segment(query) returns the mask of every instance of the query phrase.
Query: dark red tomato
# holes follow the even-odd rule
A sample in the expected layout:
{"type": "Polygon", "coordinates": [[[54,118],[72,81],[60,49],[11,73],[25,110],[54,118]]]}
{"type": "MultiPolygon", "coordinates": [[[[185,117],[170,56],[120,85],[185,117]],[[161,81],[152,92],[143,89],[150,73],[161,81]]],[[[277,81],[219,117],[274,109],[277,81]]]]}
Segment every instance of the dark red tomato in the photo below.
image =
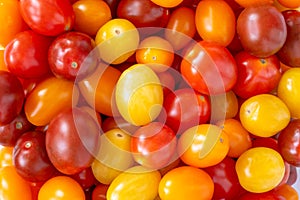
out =
{"type": "Polygon", "coordinates": [[[97,54],[92,52],[95,45],[94,41],[91,37],[86,34],[78,32],[69,32],[61,35],[56,38],[51,45],[49,49],[48,55],[48,59],[50,67],[53,73],[58,77],[62,77],[67,79],[74,80],[77,78],[81,79],[86,76],[93,72],[96,66],[97,62],[97,54]]]}
{"type": "Polygon", "coordinates": [[[173,129],[175,133],[180,134],[190,127],[203,123],[207,123],[210,118],[211,109],[209,97],[196,92],[190,88],[185,88],[183,89],[179,89],[171,92],[165,97],[163,105],[163,110],[161,114],[158,119],[160,121],[164,123],[168,126],[173,129]]]}
{"type": "Polygon", "coordinates": [[[214,192],[213,199],[217,200],[220,199],[233,199],[237,197],[242,190],[242,187],[239,182],[235,168],[235,160],[229,157],[225,157],[224,161],[223,159],[219,164],[203,169],[212,177],[214,184],[214,192]]]}
{"type": "Polygon", "coordinates": [[[173,161],[172,159],[176,151],[177,140],[174,131],[170,128],[162,123],[158,122],[152,122],[148,124],[139,128],[133,135],[131,139],[131,151],[136,162],[146,167],[155,169],[159,169],[168,165],[173,161]]]}
{"type": "Polygon", "coordinates": [[[240,96],[242,98],[248,98],[255,95],[271,92],[278,84],[281,77],[280,66],[280,62],[278,58],[274,55],[263,58],[256,57],[245,51],[241,51],[235,57],[237,65],[238,71],[237,81],[233,89],[236,95],[240,96]]]}
{"type": "Polygon", "coordinates": [[[288,163],[297,167],[299,167],[300,165],[300,119],[296,119],[292,121],[291,121],[285,129],[283,129],[279,135],[278,139],[278,143],[279,151],[282,156],[288,163]]]}
{"type": "Polygon", "coordinates": [[[24,113],[22,111],[13,121],[6,125],[2,126],[0,126],[0,145],[7,146],[14,146],[18,138],[24,133],[28,131],[33,129],[34,127],[27,119],[24,113]]]}
{"type": "Polygon", "coordinates": [[[164,27],[167,25],[170,13],[169,9],[157,5],[150,0],[120,0],[117,10],[117,15],[119,18],[123,18],[127,19],[133,23],[137,28],[148,27],[164,27]]]}
{"type": "Polygon", "coordinates": [[[32,131],[25,133],[18,139],[13,151],[13,162],[17,172],[21,177],[30,182],[43,182],[47,180],[53,176],[56,172],[55,168],[50,161],[46,151],[45,142],[45,133],[36,131],[32,131]]]}
{"type": "Polygon", "coordinates": [[[120,1],[121,0],[104,0],[109,6],[111,11],[112,17],[115,18],[117,14],[117,8],[120,1]]]}
{"type": "Polygon", "coordinates": [[[72,175],[80,172],[90,166],[97,151],[99,147],[99,126],[90,114],[77,108],[62,110],[57,116],[52,119],[48,127],[46,134],[46,149],[49,157],[54,166],[63,174],[72,175]]]}
{"type": "Polygon", "coordinates": [[[27,79],[40,77],[50,73],[50,69],[48,63],[47,57],[49,48],[53,38],[41,35],[31,30],[27,30],[29,31],[24,31],[17,34],[11,42],[6,46],[5,53],[5,62],[10,72],[21,78],[25,78],[27,79]]]}
{"type": "Polygon", "coordinates": [[[283,46],[278,53],[278,54],[280,61],[289,66],[294,67],[300,67],[300,51],[299,47],[300,43],[299,31],[300,27],[300,12],[296,10],[289,10],[281,12],[283,15],[286,23],[287,29],[287,37],[285,42],[283,46]]]}
{"type": "Polygon", "coordinates": [[[18,78],[13,74],[9,72],[4,71],[0,71],[0,122],[0,126],[2,126],[8,124],[18,116],[21,112],[25,97],[22,85],[18,78]]]}
{"type": "Polygon", "coordinates": [[[237,32],[240,38],[242,45],[245,50],[253,55],[260,57],[266,57],[274,54],[279,51],[285,42],[287,35],[287,30],[284,18],[280,11],[275,7],[271,5],[265,5],[261,6],[254,6],[248,7],[243,10],[239,16],[237,20],[237,32]]]}
{"type": "Polygon", "coordinates": [[[91,167],[89,167],[85,169],[80,172],[73,175],[71,177],[79,183],[84,190],[85,190],[91,187],[97,182],[93,174],[91,167]]]}
{"type": "Polygon", "coordinates": [[[109,187],[109,185],[99,184],[94,188],[94,190],[92,192],[92,200],[105,200],[107,199],[106,196],[107,191],[109,187]]]}
{"type": "Polygon", "coordinates": [[[190,7],[196,9],[197,6],[200,1],[201,0],[183,0],[182,3],[177,7],[185,6],[190,7]]]}
{"type": "Polygon", "coordinates": [[[181,63],[181,72],[183,76],[192,87],[197,91],[201,93],[209,95],[218,94],[222,93],[227,92],[232,89],[237,79],[237,67],[234,58],[231,54],[227,48],[211,42],[202,41],[198,43],[192,45],[187,49],[185,54],[181,63]]]}
{"type": "Polygon", "coordinates": [[[276,194],[272,191],[268,191],[270,192],[259,193],[255,193],[247,192],[241,196],[236,199],[238,200],[281,200],[280,198],[276,196],[276,194]]]}
{"type": "Polygon", "coordinates": [[[56,36],[64,32],[72,29],[74,25],[74,13],[71,2],[68,0],[20,0],[20,10],[24,20],[29,26],[32,29],[36,32],[45,35],[56,36]]]}
{"type": "Polygon", "coordinates": [[[266,147],[271,148],[277,151],[279,150],[278,147],[278,143],[276,139],[269,137],[264,138],[260,137],[259,137],[252,139],[252,147],[266,147]]]}

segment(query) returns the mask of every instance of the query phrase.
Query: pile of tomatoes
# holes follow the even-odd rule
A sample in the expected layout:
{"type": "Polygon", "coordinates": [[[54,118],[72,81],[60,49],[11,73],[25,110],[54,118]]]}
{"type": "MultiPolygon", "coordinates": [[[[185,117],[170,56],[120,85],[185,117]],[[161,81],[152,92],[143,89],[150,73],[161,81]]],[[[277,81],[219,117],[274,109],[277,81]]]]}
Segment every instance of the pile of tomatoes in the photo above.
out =
{"type": "Polygon", "coordinates": [[[250,199],[299,200],[297,173],[300,161],[300,0],[0,0],[0,199],[7,200],[89,200],[107,199],[112,200],[208,200],[212,199],[245,200],[250,199]]]}

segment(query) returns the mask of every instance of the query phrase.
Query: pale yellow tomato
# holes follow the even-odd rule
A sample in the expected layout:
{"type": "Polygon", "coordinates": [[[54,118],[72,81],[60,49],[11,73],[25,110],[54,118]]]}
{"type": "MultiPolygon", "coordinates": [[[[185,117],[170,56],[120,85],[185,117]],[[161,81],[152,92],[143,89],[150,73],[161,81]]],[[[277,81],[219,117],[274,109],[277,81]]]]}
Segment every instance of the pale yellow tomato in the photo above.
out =
{"type": "Polygon", "coordinates": [[[278,97],[286,104],[289,109],[291,113],[291,117],[294,118],[300,118],[300,72],[300,68],[291,68],[285,72],[282,76],[279,83],[278,88],[278,97]]]}
{"type": "Polygon", "coordinates": [[[107,196],[106,196],[108,200],[150,200],[155,199],[158,194],[158,189],[161,178],[160,172],[156,171],[150,171],[146,168],[141,166],[135,166],[122,173],[114,179],[114,180],[110,185],[107,192],[107,196]]]}
{"type": "Polygon", "coordinates": [[[96,35],[95,41],[97,45],[97,48],[99,48],[100,54],[101,59],[110,64],[118,64],[122,63],[128,59],[129,57],[133,55],[138,47],[139,43],[139,33],[136,27],[129,20],[118,18],[110,20],[103,25],[101,27],[98,31],[96,35]]]}
{"type": "Polygon", "coordinates": [[[240,120],[244,128],[248,131],[254,135],[262,137],[269,137],[273,136],[279,132],[287,126],[290,120],[290,111],[286,105],[281,99],[274,95],[268,94],[261,94],[249,98],[241,105],[240,112],[240,120]]]}
{"type": "Polygon", "coordinates": [[[143,125],[147,124],[155,119],[159,114],[161,110],[163,102],[163,89],[160,82],[159,78],[151,68],[143,64],[135,64],[123,72],[120,77],[116,85],[116,91],[115,93],[116,103],[118,110],[124,119],[134,125],[143,125]]]}

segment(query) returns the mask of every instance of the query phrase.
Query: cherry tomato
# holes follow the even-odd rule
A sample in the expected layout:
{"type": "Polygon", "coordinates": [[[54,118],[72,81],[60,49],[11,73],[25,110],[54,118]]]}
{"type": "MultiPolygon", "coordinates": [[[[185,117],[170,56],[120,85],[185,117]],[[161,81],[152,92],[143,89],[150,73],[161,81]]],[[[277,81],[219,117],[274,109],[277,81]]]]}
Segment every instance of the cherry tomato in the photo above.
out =
{"type": "Polygon", "coordinates": [[[299,194],[298,194],[296,189],[291,186],[287,184],[283,184],[285,185],[282,185],[274,189],[274,191],[275,195],[279,198],[290,200],[298,200],[299,198],[299,194]]]}
{"type": "Polygon", "coordinates": [[[79,96],[79,92],[77,87],[73,85],[73,82],[63,79],[54,77],[50,77],[40,82],[28,96],[24,106],[24,110],[28,120],[33,124],[37,126],[44,126],[48,124],[54,116],[55,117],[62,110],[72,107],[74,102],[74,106],[78,101],[79,96]]]}
{"type": "Polygon", "coordinates": [[[157,196],[158,192],[158,188],[161,178],[161,174],[157,171],[149,171],[149,169],[141,166],[136,166],[127,170],[116,177],[110,185],[107,192],[107,199],[113,199],[124,200],[129,199],[134,200],[149,199],[153,199],[157,196]]]}
{"type": "Polygon", "coordinates": [[[72,29],[74,25],[74,12],[71,4],[69,0],[20,0],[20,10],[23,18],[30,28],[36,32],[45,35],[56,36],[64,32],[72,29]]]}
{"type": "Polygon", "coordinates": [[[274,0],[235,0],[235,2],[236,2],[240,5],[244,7],[258,6],[263,5],[272,5],[274,2],[274,0]]]}
{"type": "Polygon", "coordinates": [[[92,200],[106,200],[106,195],[109,185],[99,184],[97,184],[92,193],[92,200]]]}
{"type": "Polygon", "coordinates": [[[95,36],[100,27],[110,20],[111,20],[112,16],[111,11],[109,6],[105,1],[91,0],[78,0],[72,5],[73,7],[74,13],[75,15],[74,30],[84,33],[85,33],[91,36],[95,36]],[[93,17],[90,16],[92,15],[93,17]]]}
{"type": "Polygon", "coordinates": [[[239,114],[241,122],[244,128],[248,131],[254,135],[262,137],[269,137],[273,136],[279,132],[287,126],[290,120],[290,112],[288,108],[283,101],[276,96],[269,94],[259,94],[261,95],[256,95],[248,99],[241,105],[239,114]]]}
{"type": "Polygon", "coordinates": [[[209,124],[202,124],[190,128],[183,133],[180,137],[178,141],[178,145],[177,149],[179,154],[182,161],[187,164],[196,167],[200,167],[200,168],[212,166],[217,164],[223,160],[226,157],[229,150],[229,139],[226,133],[219,127],[215,125],[209,124]]]}
{"type": "Polygon", "coordinates": [[[12,156],[13,152],[13,148],[15,147],[4,146],[0,145],[0,169],[5,167],[8,166],[13,166],[12,156]]]}
{"type": "Polygon", "coordinates": [[[162,179],[159,184],[159,195],[162,200],[180,200],[184,199],[195,200],[208,200],[212,199],[214,190],[214,184],[212,179],[207,172],[201,169],[196,168],[189,166],[179,167],[174,169],[170,171],[162,177],[162,179]]]}
{"type": "Polygon", "coordinates": [[[233,39],[235,34],[235,30],[236,22],[235,15],[233,11],[226,1],[220,0],[208,0],[204,1],[200,1],[197,7],[196,12],[195,21],[197,30],[202,39],[206,41],[210,41],[215,42],[223,46],[229,45],[233,39]]]}
{"type": "Polygon", "coordinates": [[[20,195],[21,195],[23,200],[32,200],[32,196],[30,186],[28,182],[24,180],[21,176],[19,176],[14,167],[15,166],[8,166],[1,169],[0,170],[0,199],[11,200],[16,200],[20,199],[20,195]]]}
{"type": "Polygon", "coordinates": [[[280,154],[276,151],[270,148],[262,147],[256,147],[248,150],[241,155],[238,159],[236,163],[236,170],[238,175],[239,181],[243,188],[251,192],[260,193],[269,191],[273,189],[280,183],[284,176],[285,171],[285,167],[284,162],[280,154]]]}
{"type": "Polygon", "coordinates": [[[183,0],[171,0],[167,1],[159,0],[151,0],[151,1],[160,6],[165,7],[171,8],[174,7],[178,6],[179,4],[183,2],[183,0]]]}
{"type": "Polygon", "coordinates": [[[51,199],[68,200],[72,199],[75,200],[85,200],[85,195],[83,190],[79,184],[78,182],[71,178],[66,176],[56,176],[46,181],[42,186],[38,194],[38,199],[41,200],[53,200],[51,199]]]}
{"type": "Polygon", "coordinates": [[[1,106],[0,115],[0,126],[2,126],[8,124],[14,120],[21,112],[25,97],[25,96],[22,85],[18,78],[13,74],[9,72],[5,71],[0,71],[0,108],[1,106]]]}
{"type": "Polygon", "coordinates": [[[122,117],[118,116],[116,117],[108,117],[104,119],[101,127],[103,132],[106,132],[113,129],[118,128],[123,130],[131,134],[133,134],[139,127],[140,126],[135,126],[123,119],[122,117]]]}
{"type": "Polygon", "coordinates": [[[284,6],[288,8],[295,8],[300,7],[300,1],[298,0],[278,0],[279,3],[284,6]]]}
{"type": "Polygon", "coordinates": [[[49,74],[50,70],[47,58],[48,50],[53,39],[49,37],[41,35],[31,30],[27,30],[19,33],[15,36],[11,42],[6,46],[5,53],[5,62],[9,71],[19,77],[24,78],[37,78],[49,74]]]}
{"type": "Polygon", "coordinates": [[[85,169],[80,172],[73,175],[70,177],[72,178],[78,182],[84,190],[86,190],[92,187],[96,182],[96,180],[92,171],[91,167],[89,167],[85,169]]]}

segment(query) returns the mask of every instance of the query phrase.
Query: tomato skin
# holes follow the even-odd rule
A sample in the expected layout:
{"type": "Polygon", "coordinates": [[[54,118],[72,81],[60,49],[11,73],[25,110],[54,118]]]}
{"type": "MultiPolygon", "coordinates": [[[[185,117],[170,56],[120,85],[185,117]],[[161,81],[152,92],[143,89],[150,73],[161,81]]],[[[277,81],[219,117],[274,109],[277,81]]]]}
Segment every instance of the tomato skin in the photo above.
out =
{"type": "Polygon", "coordinates": [[[18,78],[13,74],[9,72],[5,71],[0,71],[0,108],[1,106],[0,115],[0,125],[4,125],[8,124],[16,118],[21,112],[25,96],[22,85],[18,78]]]}
{"type": "Polygon", "coordinates": [[[22,16],[24,20],[29,26],[32,29],[36,32],[45,35],[52,36],[56,36],[64,32],[72,29],[74,25],[74,12],[71,4],[69,0],[37,0],[39,1],[33,0],[20,0],[20,9],[22,16]]]}
{"type": "Polygon", "coordinates": [[[245,51],[242,51],[235,55],[235,59],[237,64],[238,70],[238,74],[237,81],[234,87],[233,86],[233,91],[240,97],[245,99],[255,95],[271,92],[278,84],[281,77],[280,67],[280,63],[278,58],[274,55],[269,56],[265,58],[260,58],[256,57],[245,51]]]}
{"type": "Polygon", "coordinates": [[[44,126],[48,124],[54,116],[56,116],[62,109],[66,109],[72,107],[72,103],[77,104],[79,96],[79,92],[77,87],[73,85],[73,82],[67,80],[54,77],[50,77],[40,82],[28,96],[24,106],[24,110],[28,120],[33,124],[37,126],[44,126]]]}
{"type": "Polygon", "coordinates": [[[210,95],[223,93],[231,90],[236,82],[237,78],[237,67],[234,59],[228,49],[215,43],[211,42],[203,41],[198,42],[200,43],[193,44],[189,47],[185,54],[181,63],[180,69],[183,76],[191,86],[193,88],[200,93],[210,95]]]}
{"type": "Polygon", "coordinates": [[[236,22],[235,15],[233,11],[226,1],[220,0],[208,0],[204,1],[200,1],[197,7],[196,12],[195,21],[198,32],[202,39],[206,41],[212,41],[217,43],[223,46],[228,46],[233,39],[235,34],[235,30],[236,22]]]}
{"type": "Polygon", "coordinates": [[[5,62],[9,71],[21,78],[27,78],[25,79],[34,78],[38,78],[46,75],[50,73],[50,70],[47,58],[48,52],[50,45],[53,40],[53,38],[41,35],[31,30],[27,30],[29,31],[24,31],[17,34],[14,38],[7,46],[5,50],[5,62]]]}
{"type": "Polygon", "coordinates": [[[88,113],[77,108],[70,108],[62,111],[52,119],[49,125],[48,129],[46,133],[46,148],[50,161],[52,162],[56,169],[65,174],[72,175],[78,173],[83,170],[91,166],[93,160],[98,150],[99,146],[99,127],[95,120],[88,113]],[[89,130],[88,132],[85,130],[89,130]]]}

